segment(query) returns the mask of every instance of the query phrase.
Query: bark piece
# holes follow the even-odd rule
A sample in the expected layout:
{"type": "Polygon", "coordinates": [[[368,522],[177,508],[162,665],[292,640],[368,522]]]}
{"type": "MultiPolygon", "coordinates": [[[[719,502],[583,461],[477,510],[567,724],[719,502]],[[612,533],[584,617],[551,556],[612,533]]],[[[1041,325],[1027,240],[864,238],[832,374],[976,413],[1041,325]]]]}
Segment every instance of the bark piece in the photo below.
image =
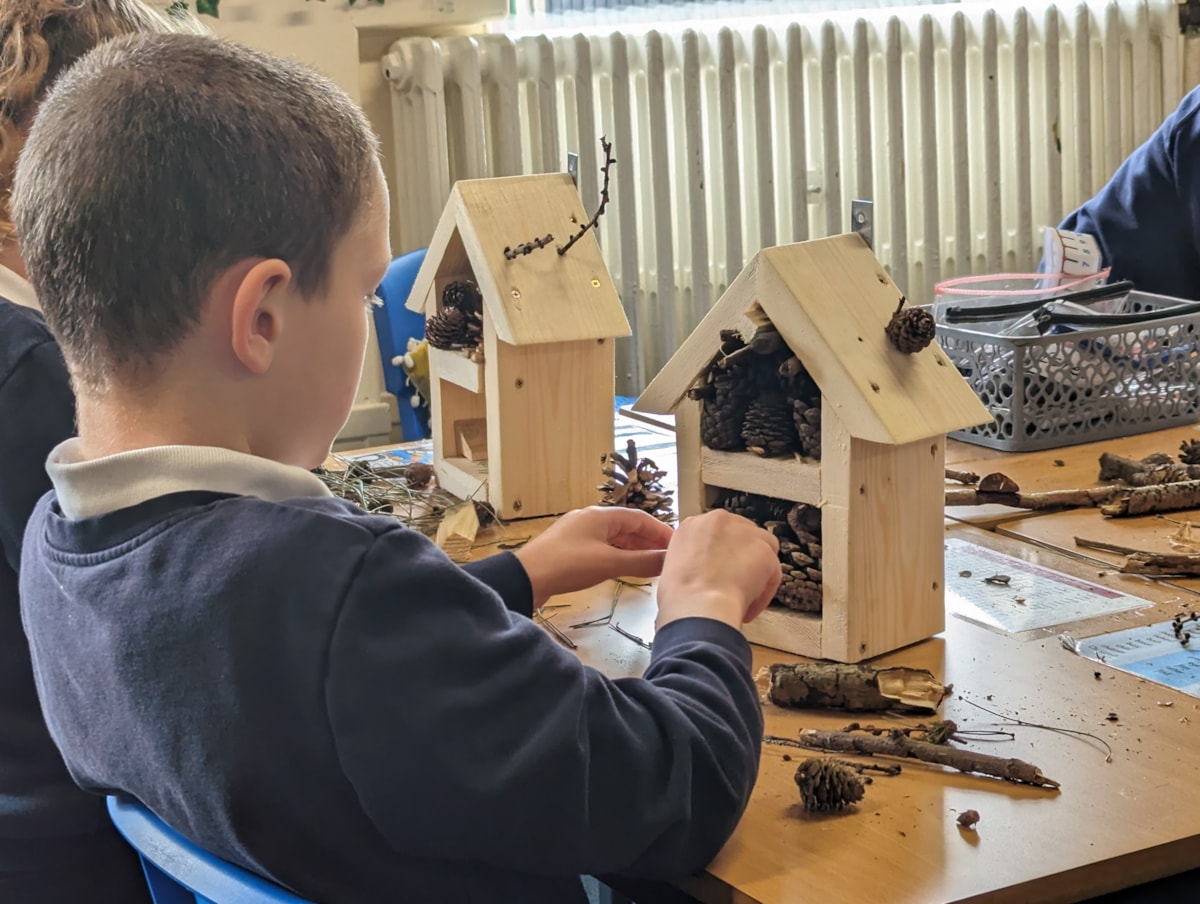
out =
{"type": "Polygon", "coordinates": [[[1126,562],[1119,569],[1120,573],[1159,576],[1193,576],[1200,575],[1200,554],[1159,554],[1136,551],[1128,555],[1126,562]]]}
{"type": "Polygon", "coordinates": [[[775,663],[769,667],[770,681],[768,697],[776,705],[793,708],[827,708],[861,712],[896,710],[935,711],[952,689],[939,683],[929,670],[900,667],[878,668],[868,666],[830,663],[794,664],[775,663]]]}
{"type": "Polygon", "coordinates": [[[1200,479],[1183,482],[1136,488],[1126,491],[1124,495],[1100,506],[1101,514],[1110,517],[1125,517],[1158,512],[1173,511],[1200,507],[1200,479]]]}

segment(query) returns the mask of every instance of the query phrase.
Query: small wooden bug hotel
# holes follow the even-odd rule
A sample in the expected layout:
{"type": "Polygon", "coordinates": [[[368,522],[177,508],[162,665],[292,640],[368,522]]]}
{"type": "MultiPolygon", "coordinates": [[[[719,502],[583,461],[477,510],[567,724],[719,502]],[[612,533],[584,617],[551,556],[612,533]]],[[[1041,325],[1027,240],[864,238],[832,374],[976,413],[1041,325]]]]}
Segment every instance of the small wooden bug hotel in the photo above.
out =
{"type": "Polygon", "coordinates": [[[593,234],[582,234],[565,254],[554,247],[589,221],[574,183],[566,173],[463,181],[455,184],[409,298],[408,308],[426,313],[430,347],[431,400],[435,471],[441,487],[458,497],[488,503],[502,519],[554,515],[596,502],[596,471],[613,442],[614,338],[630,335],[630,327],[593,234]]]}
{"type": "Polygon", "coordinates": [[[910,354],[900,350],[887,329],[905,304],[901,294],[860,236],[848,235],[763,250],[750,262],[637,401],[637,410],[676,414],[680,517],[721,506],[761,522],[779,536],[785,580],[770,609],[745,628],[750,641],[809,657],[855,662],[922,640],[944,628],[943,550],[945,433],[991,420],[990,415],[936,343],[910,354]]]}

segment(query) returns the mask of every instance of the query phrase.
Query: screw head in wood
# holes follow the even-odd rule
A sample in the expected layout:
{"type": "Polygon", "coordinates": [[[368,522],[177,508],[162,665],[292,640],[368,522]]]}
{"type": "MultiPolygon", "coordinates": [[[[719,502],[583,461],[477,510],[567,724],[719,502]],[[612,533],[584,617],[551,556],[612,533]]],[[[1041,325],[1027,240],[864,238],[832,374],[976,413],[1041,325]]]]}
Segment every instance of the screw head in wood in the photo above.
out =
{"type": "Polygon", "coordinates": [[[518,499],[513,501],[512,505],[513,511],[520,511],[522,507],[522,502],[518,499]]]}
{"type": "Polygon", "coordinates": [[[524,380],[521,378],[516,378],[514,382],[515,388],[519,389],[523,388],[524,384],[524,380]]]}

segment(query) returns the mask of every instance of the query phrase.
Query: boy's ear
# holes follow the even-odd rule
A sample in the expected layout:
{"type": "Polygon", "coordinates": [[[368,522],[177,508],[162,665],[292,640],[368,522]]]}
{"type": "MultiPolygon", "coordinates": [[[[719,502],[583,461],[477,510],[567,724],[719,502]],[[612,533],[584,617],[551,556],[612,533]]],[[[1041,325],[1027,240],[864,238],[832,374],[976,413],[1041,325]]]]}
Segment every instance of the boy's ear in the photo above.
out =
{"type": "Polygon", "coordinates": [[[277,343],[284,327],[284,317],[288,290],[292,281],[292,272],[287,263],[276,258],[257,261],[239,279],[235,276],[231,288],[233,292],[230,320],[232,350],[240,362],[253,374],[260,375],[268,370],[273,360],[277,343]]]}

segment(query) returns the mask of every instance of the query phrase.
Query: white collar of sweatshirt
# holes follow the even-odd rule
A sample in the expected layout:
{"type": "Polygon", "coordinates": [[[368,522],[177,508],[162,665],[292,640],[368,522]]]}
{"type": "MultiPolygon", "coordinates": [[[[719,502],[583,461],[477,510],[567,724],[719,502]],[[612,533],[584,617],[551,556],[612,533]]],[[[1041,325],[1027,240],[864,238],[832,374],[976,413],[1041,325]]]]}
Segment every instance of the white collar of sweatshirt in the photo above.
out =
{"type": "Polygon", "coordinates": [[[47,461],[47,470],[55,489],[60,509],[68,519],[79,520],[105,514],[172,493],[191,491],[205,491],[255,497],[271,502],[302,497],[331,496],[330,491],[318,477],[302,468],[223,448],[179,445],[160,446],[120,453],[91,460],[81,459],[78,438],[70,438],[54,448],[47,461]]]}
{"type": "Polygon", "coordinates": [[[29,281],[4,265],[0,265],[0,296],[18,305],[40,311],[40,307],[32,286],[29,281]]]}

